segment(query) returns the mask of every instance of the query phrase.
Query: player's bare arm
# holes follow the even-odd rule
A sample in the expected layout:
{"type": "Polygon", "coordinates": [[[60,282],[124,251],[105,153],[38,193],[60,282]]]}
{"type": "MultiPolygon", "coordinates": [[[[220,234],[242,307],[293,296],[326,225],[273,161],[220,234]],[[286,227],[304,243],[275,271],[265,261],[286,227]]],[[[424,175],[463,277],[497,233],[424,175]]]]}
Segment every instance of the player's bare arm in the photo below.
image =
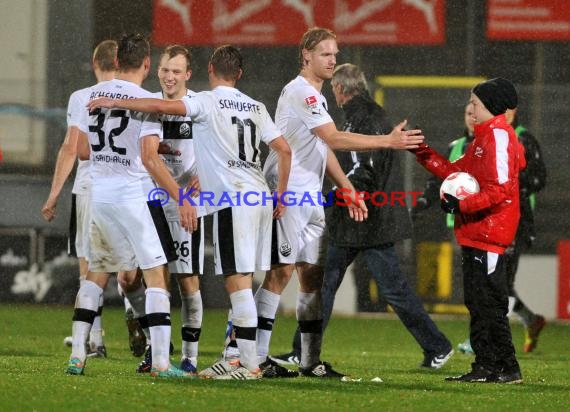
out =
{"type": "MultiPolygon", "coordinates": [[[[171,197],[179,203],[179,187],[162,160],[158,155],[158,150],[159,138],[155,134],[141,138],[141,157],[143,164],[156,183],[167,191],[171,197]]],[[[187,202],[178,205],[181,225],[187,231],[192,232],[196,230],[198,226],[196,208],[187,202]]]]}
{"type": "Polygon", "coordinates": [[[280,136],[269,143],[269,147],[277,153],[278,159],[278,173],[277,196],[277,203],[273,212],[273,218],[278,219],[285,215],[286,207],[281,201],[281,196],[287,189],[287,188],[291,165],[291,159],[292,155],[289,145],[282,135],[280,136]]]}
{"type": "Polygon", "coordinates": [[[57,158],[50,192],[46,201],[41,210],[44,219],[49,222],[55,218],[56,212],[57,201],[63,187],[75,164],[77,156],[78,133],[79,129],[75,126],[70,126],[67,130],[64,140],[59,150],[57,158]]]}
{"type": "Polygon", "coordinates": [[[77,149],[77,154],[80,160],[89,160],[90,156],[91,149],[88,138],[87,134],[81,131],[78,132],[77,149]]]}
{"type": "Polygon", "coordinates": [[[336,150],[369,151],[369,150],[390,149],[404,150],[417,148],[423,142],[424,138],[420,129],[408,130],[403,130],[408,122],[404,120],[392,130],[390,134],[386,135],[379,135],[371,136],[341,131],[337,130],[336,126],[331,122],[315,128],[312,131],[325,141],[331,149],[336,150]]]}
{"type": "Polygon", "coordinates": [[[139,112],[164,114],[179,115],[183,116],[186,115],[186,109],[184,103],[180,100],[169,100],[149,98],[123,99],[99,98],[90,101],[87,106],[90,111],[94,110],[97,108],[120,108],[139,112]]]}
{"type": "Polygon", "coordinates": [[[365,221],[368,217],[368,210],[364,200],[358,197],[354,187],[343,171],[332,149],[329,147],[328,149],[326,167],[326,174],[338,188],[350,189],[352,192],[351,200],[347,206],[350,217],[357,222],[365,221]]]}

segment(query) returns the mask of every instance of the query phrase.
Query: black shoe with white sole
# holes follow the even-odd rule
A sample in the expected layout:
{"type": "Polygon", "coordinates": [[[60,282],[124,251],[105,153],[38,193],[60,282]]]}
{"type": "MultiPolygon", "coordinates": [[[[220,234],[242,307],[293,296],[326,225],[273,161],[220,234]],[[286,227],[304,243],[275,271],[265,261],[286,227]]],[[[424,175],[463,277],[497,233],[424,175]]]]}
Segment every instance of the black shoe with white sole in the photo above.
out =
{"type": "Polygon", "coordinates": [[[497,374],[494,372],[480,365],[472,364],[472,370],[465,374],[457,376],[447,377],[446,376],[445,381],[459,382],[476,383],[488,383],[495,382],[497,374]]]}
{"type": "Polygon", "coordinates": [[[329,363],[325,362],[319,362],[307,368],[299,368],[299,373],[301,376],[321,378],[337,378],[339,379],[344,377],[345,375],[336,371],[332,369],[332,367],[329,363]]]}
{"type": "Polygon", "coordinates": [[[298,377],[299,373],[296,371],[290,370],[280,365],[276,362],[271,359],[272,358],[267,357],[266,361],[259,365],[262,372],[262,377],[267,378],[291,378],[298,377]]]}

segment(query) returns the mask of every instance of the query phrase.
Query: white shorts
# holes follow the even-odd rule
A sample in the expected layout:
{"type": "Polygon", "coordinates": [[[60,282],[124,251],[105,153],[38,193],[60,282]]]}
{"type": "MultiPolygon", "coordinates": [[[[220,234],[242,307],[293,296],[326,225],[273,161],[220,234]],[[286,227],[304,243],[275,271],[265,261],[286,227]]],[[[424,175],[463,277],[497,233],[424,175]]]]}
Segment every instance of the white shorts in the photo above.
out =
{"type": "Polygon", "coordinates": [[[239,206],[222,209],[213,214],[213,230],[215,271],[216,275],[227,275],[237,273],[252,273],[258,270],[269,270],[271,258],[272,204],[254,206],[239,206]]]}
{"type": "Polygon", "coordinates": [[[91,202],[90,244],[89,255],[89,270],[95,272],[115,272],[123,270],[131,270],[139,267],[144,270],[159,266],[176,259],[171,235],[161,206],[150,205],[145,201],[134,201],[126,203],[107,203],[91,202]]]}
{"type": "Polygon", "coordinates": [[[69,229],[68,244],[68,254],[80,258],[87,258],[89,246],[89,229],[91,217],[90,210],[90,194],[72,194],[72,205],[69,229]]]}
{"type": "Polygon", "coordinates": [[[169,263],[168,267],[171,274],[203,274],[204,254],[204,218],[198,218],[199,225],[197,230],[191,234],[182,228],[179,221],[168,221],[168,225],[174,242],[174,246],[177,255],[177,259],[169,263]]]}
{"type": "Polygon", "coordinates": [[[325,227],[325,216],[323,207],[319,205],[313,206],[291,206],[287,207],[285,215],[278,220],[274,221],[274,226],[272,242],[272,264],[291,264],[303,262],[320,265],[324,265],[323,246],[323,242],[325,227]]]}

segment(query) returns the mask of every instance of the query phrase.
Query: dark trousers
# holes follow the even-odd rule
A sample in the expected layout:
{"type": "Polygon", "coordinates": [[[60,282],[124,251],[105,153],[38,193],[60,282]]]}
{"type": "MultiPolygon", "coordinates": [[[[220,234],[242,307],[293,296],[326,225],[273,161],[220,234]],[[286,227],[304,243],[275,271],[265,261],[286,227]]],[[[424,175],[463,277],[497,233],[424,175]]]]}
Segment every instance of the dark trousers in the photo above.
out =
{"type": "Polygon", "coordinates": [[[508,317],[508,285],[506,273],[506,267],[504,255],[499,255],[494,268],[488,258],[490,253],[483,250],[467,247],[462,247],[462,265],[464,281],[464,290],[465,302],[470,314],[470,338],[472,347],[475,353],[475,363],[493,372],[503,371],[508,373],[519,371],[519,367],[515,354],[508,317]]]}
{"type": "MultiPolygon", "coordinates": [[[[401,271],[394,245],[388,244],[381,247],[361,248],[338,247],[329,243],[326,257],[324,279],[322,290],[323,320],[323,330],[325,329],[331,316],[336,293],[341,284],[348,266],[353,262],[358,253],[362,253],[367,266],[377,282],[379,291],[394,310],[408,330],[413,336],[426,354],[437,354],[449,351],[451,347],[451,343],[440,331],[424,309],[421,301],[413,291],[401,271]]],[[[298,328],[294,338],[293,351],[299,355],[301,346],[298,328]]]]}
{"type": "Polygon", "coordinates": [[[515,298],[514,299],[513,311],[518,315],[519,315],[525,327],[529,327],[536,317],[535,313],[527,307],[518,294],[515,289],[515,280],[521,253],[524,249],[529,247],[528,236],[519,228],[516,238],[506,250],[504,254],[506,275],[507,279],[508,291],[509,297],[515,298]]]}

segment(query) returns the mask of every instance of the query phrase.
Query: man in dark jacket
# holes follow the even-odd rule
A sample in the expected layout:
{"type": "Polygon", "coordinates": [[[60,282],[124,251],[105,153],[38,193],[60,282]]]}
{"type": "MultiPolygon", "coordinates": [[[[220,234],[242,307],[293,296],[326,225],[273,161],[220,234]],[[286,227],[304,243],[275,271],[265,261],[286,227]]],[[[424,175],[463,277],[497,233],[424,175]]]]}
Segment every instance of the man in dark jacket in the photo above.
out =
{"type": "MultiPolygon", "coordinates": [[[[350,219],[345,207],[339,205],[334,202],[327,216],[328,241],[324,281],[322,289],[323,325],[325,329],[331,315],[336,293],[348,267],[360,252],[376,280],[380,291],[424,351],[423,367],[440,369],[453,354],[451,343],[439,330],[424,309],[420,300],[414,293],[400,269],[394,243],[411,237],[411,223],[406,206],[388,200],[385,206],[378,206],[367,200],[368,219],[360,223],[350,219]]],[[[350,64],[342,64],[335,69],[331,83],[337,103],[343,109],[346,120],[343,130],[368,135],[389,132],[392,128],[383,108],[374,102],[369,94],[365,77],[357,66],[350,64]]],[[[391,195],[405,193],[399,162],[399,155],[392,149],[370,152],[337,152],[340,164],[356,190],[372,193],[383,192],[389,200],[391,195]]],[[[292,353],[274,357],[275,361],[293,362],[300,350],[300,337],[297,329],[292,353]]],[[[378,198],[376,204],[383,199],[378,198]]]]}

